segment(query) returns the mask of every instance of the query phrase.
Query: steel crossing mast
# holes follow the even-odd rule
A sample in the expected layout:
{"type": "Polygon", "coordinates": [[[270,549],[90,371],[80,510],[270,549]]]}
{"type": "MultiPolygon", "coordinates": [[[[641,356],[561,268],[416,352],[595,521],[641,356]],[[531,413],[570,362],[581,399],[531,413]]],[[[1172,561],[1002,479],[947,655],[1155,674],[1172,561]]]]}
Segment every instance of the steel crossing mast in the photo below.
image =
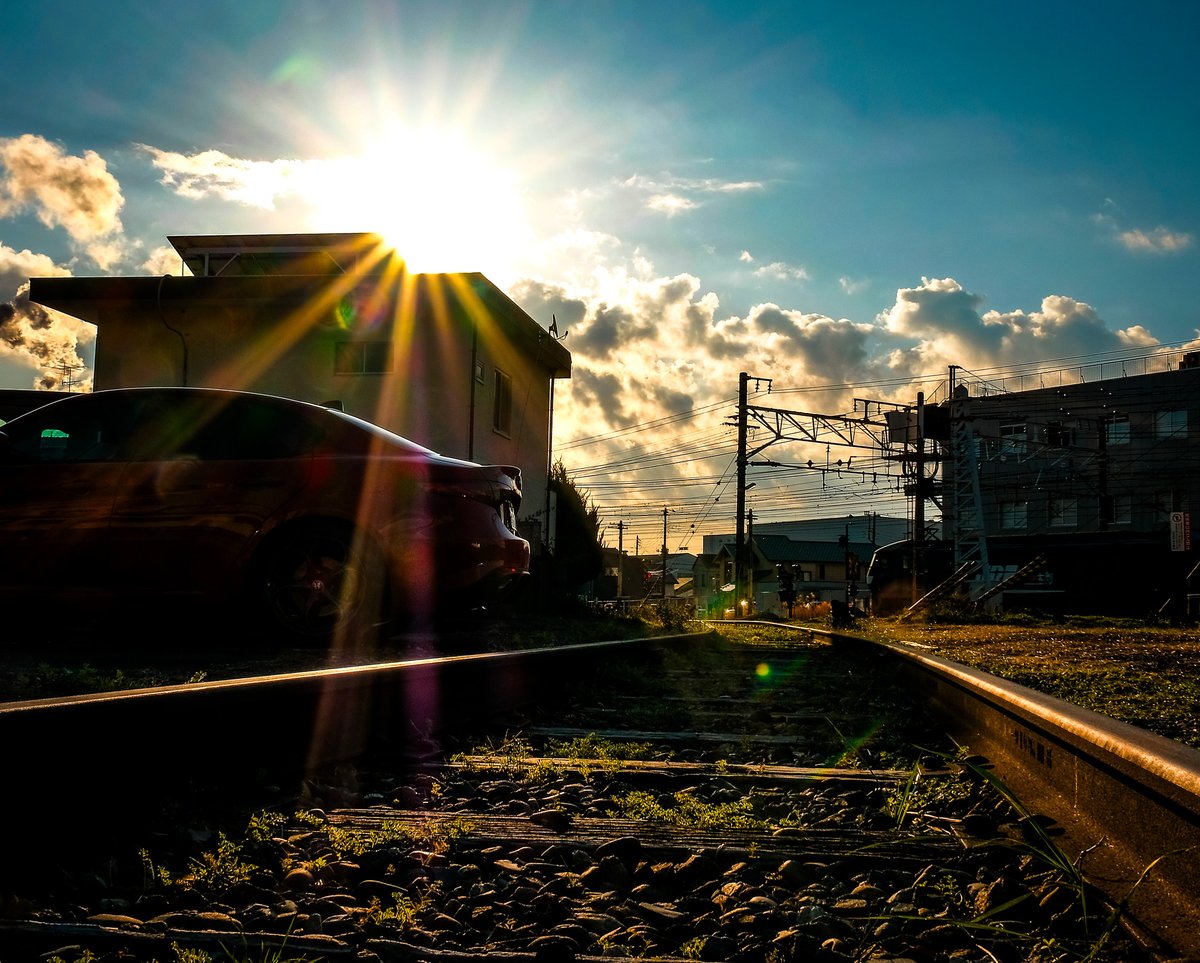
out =
{"type": "Polygon", "coordinates": [[[856,399],[854,406],[863,405],[863,417],[855,418],[752,405],[748,401],[749,381],[771,385],[771,380],[740,372],[736,424],[737,433],[736,528],[734,555],[734,583],[739,605],[746,587],[746,471],[751,458],[772,445],[787,441],[828,444],[881,450],[886,458],[900,461],[906,480],[905,493],[916,499],[914,541],[924,541],[924,502],[927,498],[936,501],[933,477],[940,460],[937,451],[926,451],[924,425],[924,396],[919,394],[917,408],[884,402],[856,399]],[[748,438],[751,420],[767,433],[766,440],[750,448],[748,438]],[[903,454],[895,454],[895,442],[903,443],[903,454]],[[876,418],[870,417],[873,405],[877,412],[876,418]]]}

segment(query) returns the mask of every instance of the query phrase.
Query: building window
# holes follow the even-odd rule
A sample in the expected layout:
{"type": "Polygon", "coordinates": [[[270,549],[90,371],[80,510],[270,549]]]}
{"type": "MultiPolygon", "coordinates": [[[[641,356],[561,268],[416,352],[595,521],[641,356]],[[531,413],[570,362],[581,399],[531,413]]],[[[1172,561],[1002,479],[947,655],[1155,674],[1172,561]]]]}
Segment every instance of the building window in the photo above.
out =
{"type": "Polygon", "coordinates": [[[511,435],[512,395],[512,381],[509,375],[497,369],[495,373],[494,409],[493,426],[495,431],[506,436],[511,435]]]}
{"type": "Polygon", "coordinates": [[[1024,451],[1027,438],[1027,425],[1023,422],[1013,422],[1005,423],[1001,422],[999,430],[1001,441],[1000,449],[1001,453],[1020,453],[1024,451]]]}
{"type": "Polygon", "coordinates": [[[1169,523],[1171,514],[1175,512],[1188,511],[1188,501],[1186,492],[1175,490],[1171,491],[1162,491],[1154,493],[1154,517],[1155,523],[1160,525],[1169,523]]]}
{"type": "Polygon", "coordinates": [[[1008,530],[1023,530],[1027,528],[1027,501],[1000,501],[999,506],[1001,528],[1008,530]]]}
{"type": "Polygon", "coordinates": [[[387,373],[392,370],[392,351],[390,342],[340,342],[335,345],[335,374],[378,374],[387,373]]]}
{"type": "Polygon", "coordinates": [[[1132,524],[1133,518],[1133,498],[1130,493],[1114,495],[1102,495],[1099,500],[1099,522],[1103,525],[1107,524],[1124,525],[1132,524]]]}
{"type": "Polygon", "coordinates": [[[1049,508],[1050,517],[1049,521],[1051,526],[1060,527],[1073,527],[1077,525],[1078,519],[1078,499],[1073,497],[1051,497],[1049,508]]]}
{"type": "Polygon", "coordinates": [[[1128,444],[1130,440],[1130,429],[1128,416],[1122,415],[1107,416],[1103,423],[1104,436],[1107,446],[1128,444]]]}
{"type": "Polygon", "coordinates": [[[1071,427],[1057,421],[1047,423],[1045,430],[1045,442],[1048,447],[1061,448],[1069,448],[1073,443],[1073,431],[1071,427]]]}
{"type": "Polygon", "coordinates": [[[1169,410],[1157,412],[1155,416],[1155,430],[1157,439],[1185,438],[1187,434],[1188,423],[1186,410],[1169,410]]]}
{"type": "Polygon", "coordinates": [[[480,384],[485,384],[485,369],[484,362],[478,359],[475,363],[475,381],[480,384]]]}

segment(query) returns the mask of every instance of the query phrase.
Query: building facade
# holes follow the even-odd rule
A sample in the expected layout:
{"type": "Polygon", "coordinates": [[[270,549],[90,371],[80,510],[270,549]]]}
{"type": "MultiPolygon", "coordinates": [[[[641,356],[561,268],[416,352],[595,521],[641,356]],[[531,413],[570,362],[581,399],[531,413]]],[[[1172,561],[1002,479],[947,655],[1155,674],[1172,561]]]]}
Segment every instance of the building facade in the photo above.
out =
{"type": "Polygon", "coordinates": [[[1005,605],[1016,602],[1081,611],[1147,613],[1194,611],[1196,590],[1188,581],[1198,559],[1193,540],[1193,511],[1200,506],[1200,354],[1185,355],[1172,370],[981,396],[960,385],[949,405],[949,437],[943,439],[942,494],[944,529],[954,545],[956,566],[973,559],[981,565],[972,590],[976,595],[1016,577],[1003,591],[1005,605]]]}

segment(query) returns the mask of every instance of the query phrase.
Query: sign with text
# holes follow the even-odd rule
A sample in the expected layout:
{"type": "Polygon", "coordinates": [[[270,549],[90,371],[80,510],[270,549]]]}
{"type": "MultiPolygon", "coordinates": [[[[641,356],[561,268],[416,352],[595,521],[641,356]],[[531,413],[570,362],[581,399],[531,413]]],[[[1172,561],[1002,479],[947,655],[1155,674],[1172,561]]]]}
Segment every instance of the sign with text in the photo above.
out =
{"type": "Polygon", "coordinates": [[[1190,551],[1192,547],[1192,538],[1190,512],[1171,512],[1170,517],[1170,549],[1175,552],[1184,551],[1190,551]]]}

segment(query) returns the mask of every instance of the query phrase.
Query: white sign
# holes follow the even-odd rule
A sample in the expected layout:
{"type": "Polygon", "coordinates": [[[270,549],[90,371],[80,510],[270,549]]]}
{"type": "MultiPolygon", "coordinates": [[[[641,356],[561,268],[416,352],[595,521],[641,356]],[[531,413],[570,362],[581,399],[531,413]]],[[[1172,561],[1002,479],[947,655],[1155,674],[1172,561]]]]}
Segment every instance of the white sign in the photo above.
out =
{"type": "Polygon", "coordinates": [[[1190,551],[1192,540],[1190,512],[1171,512],[1170,517],[1170,550],[1175,552],[1190,551]]]}

